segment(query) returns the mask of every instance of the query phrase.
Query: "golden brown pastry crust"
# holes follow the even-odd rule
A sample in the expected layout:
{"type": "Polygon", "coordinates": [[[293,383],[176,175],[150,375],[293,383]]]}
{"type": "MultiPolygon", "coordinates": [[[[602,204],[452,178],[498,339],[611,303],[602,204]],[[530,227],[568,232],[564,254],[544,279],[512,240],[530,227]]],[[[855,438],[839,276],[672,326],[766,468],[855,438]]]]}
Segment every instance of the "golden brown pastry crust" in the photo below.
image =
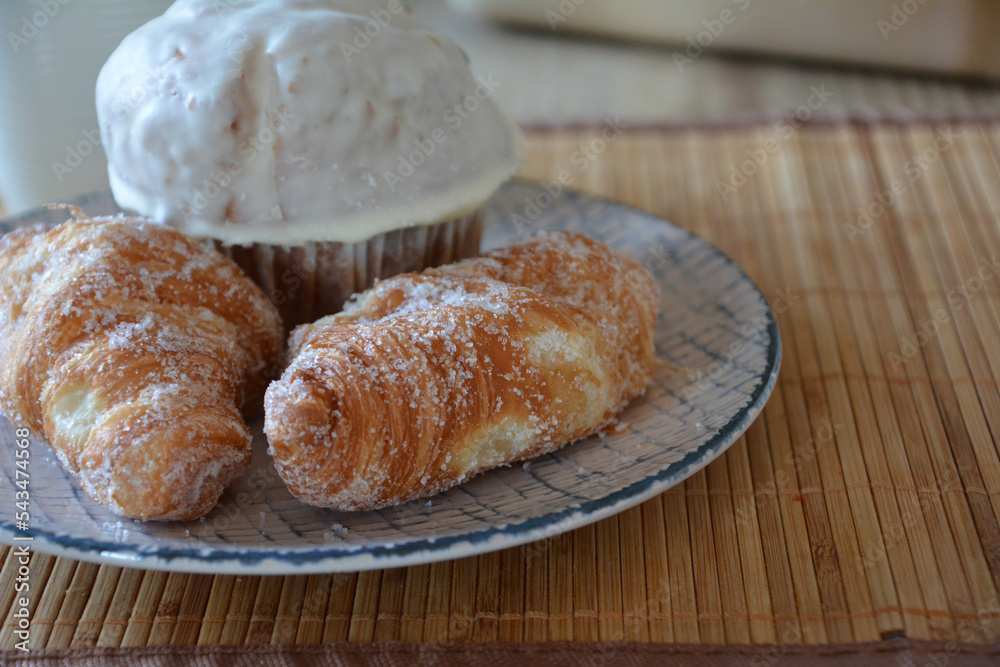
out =
{"type": "Polygon", "coordinates": [[[555,449],[599,430],[651,382],[655,355],[653,337],[659,294],[652,277],[631,258],[578,233],[548,232],[516,245],[453,265],[387,279],[361,295],[344,312],[295,329],[290,341],[290,364],[279,381],[271,384],[265,398],[265,429],[278,472],[295,495],[307,503],[344,510],[374,509],[437,493],[484,470],[555,449]]]}
{"type": "Polygon", "coordinates": [[[65,467],[78,477],[89,496],[120,515],[138,519],[181,520],[197,518],[213,507],[227,484],[245,471],[250,459],[250,437],[239,407],[256,409],[264,388],[280,362],[282,326],[274,306],[228,259],[166,227],[145,221],[119,217],[69,222],[54,228],[34,227],[19,230],[0,238],[0,407],[19,425],[44,434],[65,467]]]}

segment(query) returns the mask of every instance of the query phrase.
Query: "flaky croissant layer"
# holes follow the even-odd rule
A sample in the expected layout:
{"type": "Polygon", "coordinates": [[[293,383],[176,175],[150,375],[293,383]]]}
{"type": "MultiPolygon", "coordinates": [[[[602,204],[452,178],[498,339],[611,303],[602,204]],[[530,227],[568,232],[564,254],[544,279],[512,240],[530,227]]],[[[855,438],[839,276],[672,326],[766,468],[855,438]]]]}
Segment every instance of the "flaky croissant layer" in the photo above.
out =
{"type": "Polygon", "coordinates": [[[281,324],[274,306],[229,260],[168,228],[146,221],[120,217],[72,221],[51,229],[36,227],[16,231],[0,239],[0,406],[11,419],[45,436],[66,468],[78,477],[87,494],[123,517],[179,521],[199,517],[213,507],[227,484],[245,471],[250,459],[250,435],[240,412],[241,406],[255,407],[281,359],[281,324]]]}
{"type": "Polygon", "coordinates": [[[478,258],[416,274],[406,274],[385,280],[361,295],[344,312],[295,329],[290,342],[290,363],[279,382],[272,383],[265,396],[265,429],[278,472],[295,495],[307,503],[343,510],[369,510],[433,495],[487,469],[549,451],[600,430],[651,382],[655,354],[653,337],[659,293],[651,276],[633,259],[578,233],[549,232],[478,258]]]}

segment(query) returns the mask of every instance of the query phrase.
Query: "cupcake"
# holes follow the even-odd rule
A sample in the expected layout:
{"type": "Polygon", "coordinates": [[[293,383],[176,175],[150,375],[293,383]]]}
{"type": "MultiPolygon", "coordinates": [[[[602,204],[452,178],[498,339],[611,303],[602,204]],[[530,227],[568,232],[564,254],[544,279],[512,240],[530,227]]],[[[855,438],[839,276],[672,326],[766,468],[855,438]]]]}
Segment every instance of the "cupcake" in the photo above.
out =
{"type": "Polygon", "coordinates": [[[481,224],[477,210],[518,168],[522,159],[522,135],[492,99],[498,81],[472,75],[463,52],[454,42],[415,23],[397,0],[261,0],[257,1],[179,0],[164,13],[126,37],[104,66],[97,81],[97,109],[113,195],[121,208],[174,227],[220,248],[240,265],[280,307],[287,328],[338,311],[351,294],[367,288],[379,278],[463,259],[478,253],[481,224]]]}

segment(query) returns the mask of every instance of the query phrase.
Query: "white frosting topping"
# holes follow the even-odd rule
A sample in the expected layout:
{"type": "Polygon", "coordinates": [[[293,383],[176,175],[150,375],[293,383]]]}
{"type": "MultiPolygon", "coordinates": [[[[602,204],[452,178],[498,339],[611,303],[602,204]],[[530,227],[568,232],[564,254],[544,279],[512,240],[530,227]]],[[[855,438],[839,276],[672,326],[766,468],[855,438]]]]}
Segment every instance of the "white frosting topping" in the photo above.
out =
{"type": "Polygon", "coordinates": [[[500,83],[490,76],[474,77],[459,46],[414,22],[397,0],[178,0],[167,12],[128,35],[103,67],[97,82],[97,109],[114,197],[122,208],[176,227],[193,236],[218,238],[225,242],[299,245],[314,241],[359,242],[396,228],[454,219],[474,210],[517,170],[523,157],[521,133],[491,98],[500,83]]]}

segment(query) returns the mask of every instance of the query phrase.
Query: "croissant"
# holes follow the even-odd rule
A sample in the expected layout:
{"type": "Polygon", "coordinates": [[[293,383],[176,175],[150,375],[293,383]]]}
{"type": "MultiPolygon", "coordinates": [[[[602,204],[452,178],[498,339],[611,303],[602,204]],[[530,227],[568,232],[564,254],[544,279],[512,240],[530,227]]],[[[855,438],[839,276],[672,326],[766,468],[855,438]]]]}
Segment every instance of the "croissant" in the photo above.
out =
{"type": "Polygon", "coordinates": [[[603,429],[630,400],[644,392],[651,380],[655,356],[653,334],[660,293],[651,276],[631,258],[578,233],[548,232],[507,248],[449,266],[388,278],[360,295],[343,312],[297,328],[290,337],[290,364],[265,395],[265,430],[277,470],[294,495],[306,503],[343,510],[371,510],[435,494],[485,470],[552,450],[603,429]]]}
{"type": "Polygon", "coordinates": [[[120,217],[70,221],[55,228],[35,227],[14,231],[0,240],[0,408],[19,425],[44,435],[65,467],[77,477],[90,497],[122,516],[139,519],[184,520],[200,517],[213,507],[227,484],[245,471],[250,459],[250,435],[239,409],[258,406],[266,384],[279,368],[282,340],[280,319],[272,303],[228,259],[164,226],[146,221],[120,217]]]}

